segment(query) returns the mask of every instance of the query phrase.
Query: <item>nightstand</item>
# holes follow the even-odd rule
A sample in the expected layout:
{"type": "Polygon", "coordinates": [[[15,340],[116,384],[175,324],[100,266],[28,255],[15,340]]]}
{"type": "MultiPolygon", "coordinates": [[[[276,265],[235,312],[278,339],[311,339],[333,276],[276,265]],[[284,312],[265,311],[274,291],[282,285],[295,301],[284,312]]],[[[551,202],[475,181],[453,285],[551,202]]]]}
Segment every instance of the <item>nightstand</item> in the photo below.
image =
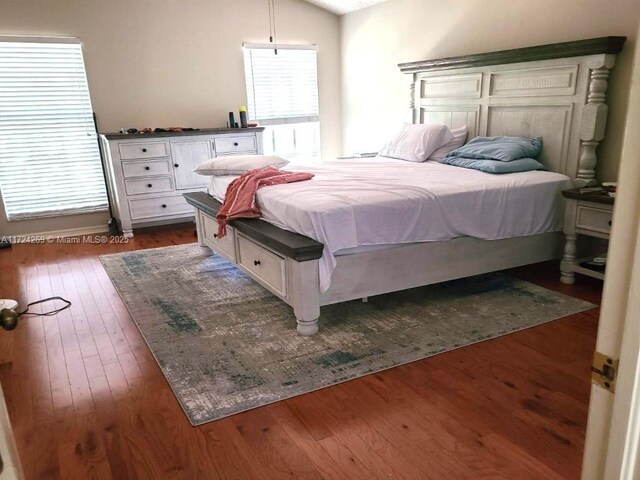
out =
{"type": "Polygon", "coordinates": [[[340,159],[355,159],[368,158],[372,158],[378,156],[378,152],[366,152],[362,153],[354,153],[350,155],[345,156],[337,157],[338,161],[340,159]]]}
{"type": "Polygon", "coordinates": [[[566,198],[566,210],[564,224],[565,244],[563,257],[560,266],[562,283],[571,284],[575,283],[575,274],[578,273],[600,279],[604,279],[604,273],[580,265],[593,258],[577,258],[576,251],[576,243],[578,235],[583,235],[605,239],[609,239],[612,221],[614,198],[602,193],[580,193],[580,188],[562,191],[562,195],[566,198]]]}

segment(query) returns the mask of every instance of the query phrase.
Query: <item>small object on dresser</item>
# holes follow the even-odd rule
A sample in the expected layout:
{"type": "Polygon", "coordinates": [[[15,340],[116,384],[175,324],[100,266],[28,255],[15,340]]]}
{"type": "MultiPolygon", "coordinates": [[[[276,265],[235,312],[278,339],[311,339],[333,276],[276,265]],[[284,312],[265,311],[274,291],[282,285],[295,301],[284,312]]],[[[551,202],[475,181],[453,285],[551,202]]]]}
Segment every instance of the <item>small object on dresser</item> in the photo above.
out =
{"type": "Polygon", "coordinates": [[[247,128],[247,110],[246,106],[240,106],[239,108],[240,124],[241,128],[247,128]]]}
{"type": "Polygon", "coordinates": [[[230,112],[228,113],[229,121],[229,127],[233,129],[236,124],[234,114],[234,112],[230,112]]]}

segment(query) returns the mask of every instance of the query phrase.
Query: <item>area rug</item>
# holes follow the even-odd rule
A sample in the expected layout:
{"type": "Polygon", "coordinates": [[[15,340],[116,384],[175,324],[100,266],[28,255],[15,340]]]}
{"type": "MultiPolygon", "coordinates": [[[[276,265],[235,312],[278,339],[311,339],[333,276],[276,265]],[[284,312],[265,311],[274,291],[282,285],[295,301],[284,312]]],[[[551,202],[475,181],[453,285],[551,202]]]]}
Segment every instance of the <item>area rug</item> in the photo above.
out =
{"type": "Polygon", "coordinates": [[[537,325],[594,307],[594,305],[499,273],[479,276],[370,298],[368,302],[354,301],[322,307],[318,335],[305,338],[296,333],[296,322],[291,308],[228,262],[204,248],[191,244],[102,256],[102,262],[192,424],[200,424],[467,345],[537,325]]]}

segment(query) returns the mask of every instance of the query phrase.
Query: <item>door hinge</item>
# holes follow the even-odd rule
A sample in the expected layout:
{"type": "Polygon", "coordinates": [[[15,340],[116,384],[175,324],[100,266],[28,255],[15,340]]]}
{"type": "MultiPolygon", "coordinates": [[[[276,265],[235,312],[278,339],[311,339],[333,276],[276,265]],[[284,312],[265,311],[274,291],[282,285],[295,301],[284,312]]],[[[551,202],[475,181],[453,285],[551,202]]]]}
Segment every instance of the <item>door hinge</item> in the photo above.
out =
{"type": "Polygon", "coordinates": [[[619,360],[608,356],[602,353],[595,351],[593,362],[591,369],[592,382],[613,393],[615,393],[615,389],[617,373],[618,372],[619,360]]]}

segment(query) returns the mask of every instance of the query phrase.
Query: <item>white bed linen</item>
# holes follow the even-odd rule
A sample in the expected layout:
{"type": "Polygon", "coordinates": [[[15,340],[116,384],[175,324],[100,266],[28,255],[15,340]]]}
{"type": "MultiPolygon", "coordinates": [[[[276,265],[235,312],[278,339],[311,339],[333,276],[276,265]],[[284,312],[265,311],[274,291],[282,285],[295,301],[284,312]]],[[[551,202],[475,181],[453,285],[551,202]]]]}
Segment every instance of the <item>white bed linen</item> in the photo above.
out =
{"type": "Polygon", "coordinates": [[[230,183],[241,175],[226,175],[224,176],[211,176],[210,179],[208,189],[208,193],[215,198],[223,203],[227,188],[230,183]]]}
{"type": "MultiPolygon", "coordinates": [[[[531,235],[562,230],[562,205],[561,190],[570,187],[570,177],[552,172],[536,171],[498,175],[432,162],[416,163],[380,157],[365,159],[333,161],[314,166],[288,166],[286,170],[311,172],[316,175],[312,180],[262,188],[257,193],[257,200],[265,220],[281,228],[302,234],[323,243],[325,247],[319,266],[321,291],[326,291],[330,284],[331,274],[336,264],[335,253],[359,247],[449,240],[461,236],[469,236],[489,240],[531,235]]],[[[226,187],[235,177],[213,177],[209,193],[222,200],[226,187]]]]}

